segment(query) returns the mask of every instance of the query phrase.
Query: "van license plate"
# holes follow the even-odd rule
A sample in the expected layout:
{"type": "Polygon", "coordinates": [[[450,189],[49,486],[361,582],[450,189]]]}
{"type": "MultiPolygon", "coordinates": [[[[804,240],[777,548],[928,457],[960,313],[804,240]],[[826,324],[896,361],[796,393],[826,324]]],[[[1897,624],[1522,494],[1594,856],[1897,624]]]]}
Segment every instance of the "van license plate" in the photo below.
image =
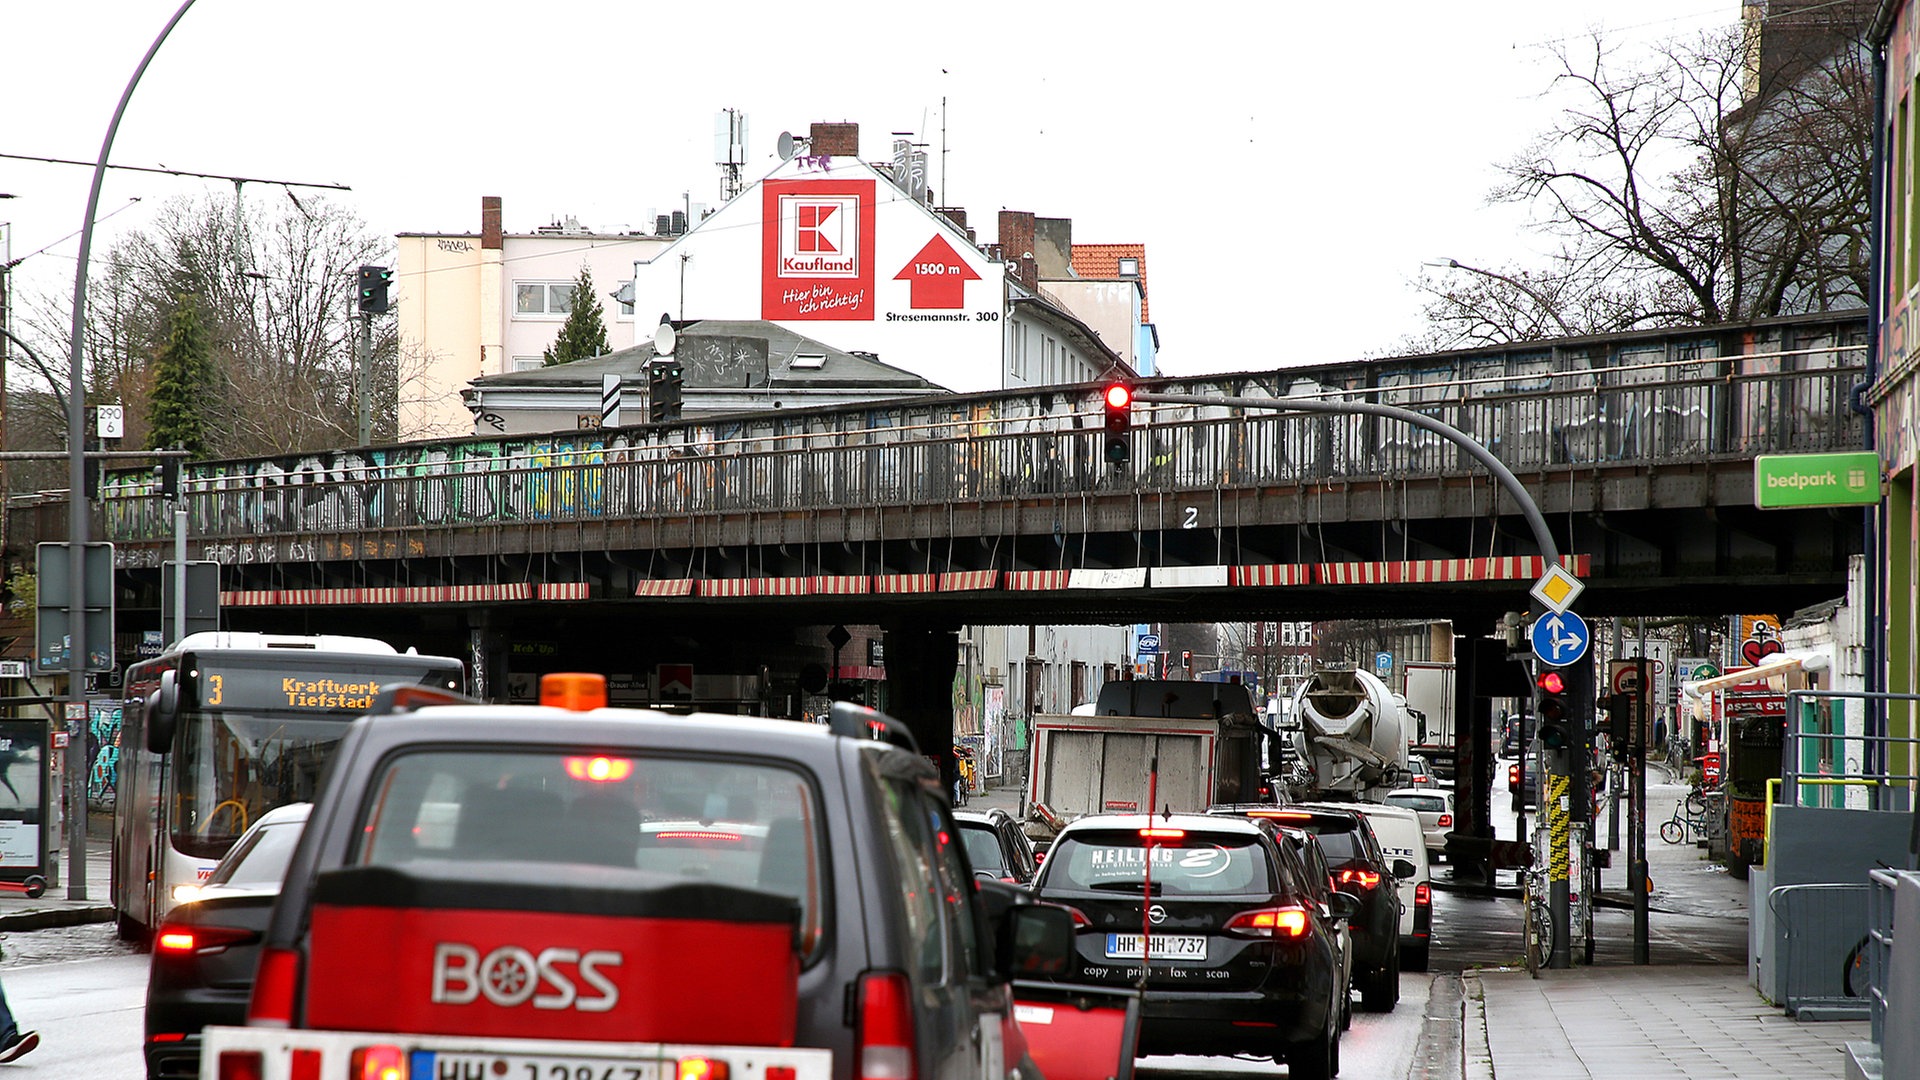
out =
{"type": "Polygon", "coordinates": [[[657,1080],[658,1063],[577,1056],[500,1054],[468,1052],[415,1051],[410,1054],[409,1076],[426,1080],[465,1080],[472,1077],[490,1080],[657,1080]]]}
{"type": "MultiPolygon", "coordinates": [[[[1207,938],[1201,935],[1153,935],[1151,939],[1151,959],[1184,960],[1205,960],[1207,955],[1207,938]]],[[[1107,934],[1105,957],[1121,959],[1142,957],[1142,934],[1107,934]]]]}

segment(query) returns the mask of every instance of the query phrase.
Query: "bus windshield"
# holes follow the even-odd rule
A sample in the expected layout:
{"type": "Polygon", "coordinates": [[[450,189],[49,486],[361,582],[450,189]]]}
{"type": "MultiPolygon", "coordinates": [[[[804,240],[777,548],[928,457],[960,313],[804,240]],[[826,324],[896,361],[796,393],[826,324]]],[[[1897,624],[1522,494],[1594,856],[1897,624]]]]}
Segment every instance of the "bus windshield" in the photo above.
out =
{"type": "Polygon", "coordinates": [[[201,858],[217,858],[224,854],[259,814],[291,802],[311,801],[317,792],[323,770],[347,728],[350,717],[285,716],[268,713],[188,711],[182,714],[180,731],[172,761],[175,808],[171,817],[173,845],[181,852],[201,858]]]}

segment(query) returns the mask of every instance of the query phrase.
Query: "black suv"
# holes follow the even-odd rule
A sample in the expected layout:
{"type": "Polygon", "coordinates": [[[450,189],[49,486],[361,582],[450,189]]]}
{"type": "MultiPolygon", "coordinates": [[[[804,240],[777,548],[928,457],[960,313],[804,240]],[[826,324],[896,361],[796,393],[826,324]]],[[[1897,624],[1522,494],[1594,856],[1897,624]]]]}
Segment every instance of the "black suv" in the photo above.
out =
{"type": "Polygon", "coordinates": [[[1401,915],[1395,871],[1401,868],[1390,865],[1365,817],[1358,812],[1330,808],[1278,807],[1251,805],[1210,807],[1209,814],[1259,818],[1316,835],[1337,889],[1358,899],[1360,910],[1349,922],[1353,952],[1352,977],[1361,994],[1362,1009],[1375,1012],[1392,1011],[1399,997],[1399,938],[1401,915]]]}
{"type": "Polygon", "coordinates": [[[1034,1073],[1011,1009],[1010,976],[1060,972],[1069,961],[1072,924],[1066,911],[988,897],[968,865],[939,778],[899,723],[870,710],[836,704],[829,727],[753,718],[604,708],[604,682],[589,676],[547,676],[569,707],[476,705],[431,692],[387,690],[341,742],[266,930],[246,1028],[209,1028],[205,1045],[221,1076],[286,1075],[287,1059],[317,1075],[375,1075],[394,1060],[413,1076],[626,1074],[662,1052],[707,1071],[847,1079],[872,1073],[997,1079],[1034,1073]]]}
{"type": "Polygon", "coordinates": [[[1339,925],[1359,904],[1341,893],[1330,896],[1324,911],[1298,855],[1270,823],[1186,814],[1150,816],[1121,814],[1087,816],[1070,823],[1053,843],[1035,886],[1037,896],[1075,912],[1077,960],[1062,980],[1125,989],[1137,984],[1143,957],[1148,959],[1139,1037],[1140,1053],[1255,1053],[1286,1062],[1295,1080],[1324,1080],[1338,1071],[1341,1004],[1339,925]]]}
{"type": "Polygon", "coordinates": [[[981,811],[957,810],[954,815],[969,862],[977,875],[992,877],[1005,883],[1022,886],[1030,885],[1039,868],[1032,844],[1014,818],[1003,809],[993,808],[981,811]]]}

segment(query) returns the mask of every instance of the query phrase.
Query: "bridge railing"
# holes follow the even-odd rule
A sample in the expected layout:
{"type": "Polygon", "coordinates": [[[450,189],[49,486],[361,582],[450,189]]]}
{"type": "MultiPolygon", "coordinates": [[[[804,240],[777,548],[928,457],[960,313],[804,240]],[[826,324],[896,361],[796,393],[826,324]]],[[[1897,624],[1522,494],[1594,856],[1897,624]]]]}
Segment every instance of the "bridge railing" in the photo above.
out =
{"type": "MultiPolygon", "coordinates": [[[[1129,461],[1117,469],[1106,462],[1096,386],[1047,390],[1066,405],[1051,414],[677,443],[603,445],[507,456],[190,478],[183,500],[194,536],[211,539],[306,533],[891,505],[966,503],[1087,493],[1190,490],[1324,481],[1457,476],[1481,471],[1458,447],[1432,434],[1388,420],[1242,411],[1212,406],[1161,406],[1137,417],[1129,461]]],[[[1761,454],[1860,448],[1864,427],[1847,405],[1862,368],[1837,364],[1805,370],[1742,370],[1722,359],[1686,363],[1345,390],[1332,387],[1315,394],[1399,405],[1427,413],[1475,436],[1519,475],[1585,465],[1647,465],[1745,459],[1761,454]]],[[[118,488],[103,500],[104,538],[136,542],[171,536],[170,506],[144,486],[118,488]]]]}

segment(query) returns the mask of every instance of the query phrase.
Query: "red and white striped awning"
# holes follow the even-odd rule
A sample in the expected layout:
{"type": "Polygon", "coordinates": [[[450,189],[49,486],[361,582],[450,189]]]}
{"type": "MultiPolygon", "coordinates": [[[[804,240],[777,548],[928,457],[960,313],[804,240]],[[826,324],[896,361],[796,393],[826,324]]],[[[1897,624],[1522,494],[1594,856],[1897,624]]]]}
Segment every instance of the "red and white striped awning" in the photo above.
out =
{"type": "Polygon", "coordinates": [[[233,607],[385,605],[408,604],[479,603],[533,600],[538,593],[533,583],[508,584],[438,586],[375,587],[275,590],[234,590],[221,592],[221,604],[233,607]]]}
{"type": "Polygon", "coordinates": [[[812,577],[770,577],[766,578],[738,578],[702,580],[699,584],[701,596],[727,598],[771,596],[806,596],[811,594],[812,577]]]}
{"type": "Polygon", "coordinates": [[[695,591],[696,581],[692,579],[651,579],[638,582],[634,595],[640,597],[677,597],[690,595],[695,591]]]}
{"type": "Polygon", "coordinates": [[[591,598],[591,584],[584,582],[572,582],[568,583],[545,583],[537,586],[536,599],[546,601],[561,601],[584,600],[591,598]]]}
{"type": "Polygon", "coordinates": [[[1288,586],[1309,584],[1312,580],[1312,566],[1304,564],[1263,564],[1259,565],[1236,566],[1231,568],[1231,585],[1238,587],[1288,586]]]}
{"type": "Polygon", "coordinates": [[[940,580],[943,575],[931,573],[920,574],[890,574],[873,576],[874,592],[888,594],[932,593],[940,590],[940,580]]]}
{"type": "MultiPolygon", "coordinates": [[[[1419,560],[1391,562],[1318,563],[1315,574],[1320,583],[1334,585],[1413,584],[1514,580],[1532,581],[1545,572],[1548,560],[1536,556],[1444,560],[1419,560]]],[[[1591,555],[1563,556],[1561,564],[1576,576],[1584,576],[1590,571],[1591,555]]]]}
{"type": "Polygon", "coordinates": [[[818,575],[811,578],[809,587],[812,595],[850,595],[865,594],[869,592],[872,584],[872,579],[865,575],[818,575]]]}
{"type": "Polygon", "coordinates": [[[998,586],[1000,571],[994,570],[979,570],[975,571],[951,572],[939,574],[939,587],[942,592],[991,590],[998,586]]]}

